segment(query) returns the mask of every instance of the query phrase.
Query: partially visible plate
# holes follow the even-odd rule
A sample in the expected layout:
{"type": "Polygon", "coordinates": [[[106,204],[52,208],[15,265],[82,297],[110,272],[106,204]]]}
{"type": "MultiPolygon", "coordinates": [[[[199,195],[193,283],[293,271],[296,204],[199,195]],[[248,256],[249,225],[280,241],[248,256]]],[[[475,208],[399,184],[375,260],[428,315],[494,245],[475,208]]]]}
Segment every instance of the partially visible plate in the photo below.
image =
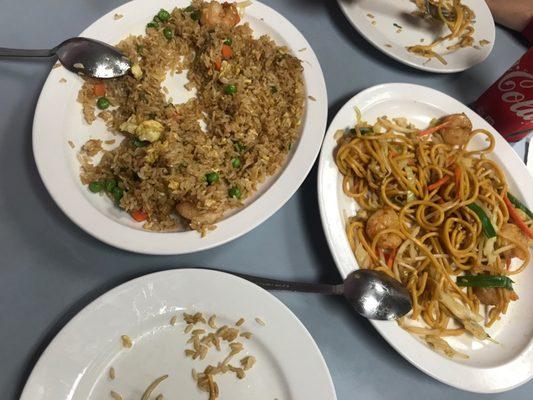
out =
{"type": "MultiPolygon", "coordinates": [[[[320,157],[318,173],[318,196],[322,223],[329,246],[341,275],[345,277],[358,266],[345,233],[345,218],[356,214],[358,207],[355,201],[344,194],[342,187],[342,177],[335,164],[334,151],[337,145],[334,135],[337,130],[355,126],[355,106],[360,109],[363,119],[372,123],[380,116],[404,117],[420,128],[428,126],[432,118],[454,113],[465,113],[470,119],[474,127],[488,130],[494,135],[496,144],[493,156],[505,172],[511,191],[526,202],[531,209],[531,203],[527,200],[533,198],[533,180],[522,161],[506,141],[483,119],[463,104],[447,95],[433,89],[413,84],[394,83],[375,86],[361,92],[348,101],[334,118],[326,134],[320,157]]],[[[447,358],[431,350],[423,343],[402,329],[394,322],[371,321],[375,328],[396,350],[414,365],[429,375],[449,385],[472,392],[491,393],[509,390],[530,380],[533,376],[533,320],[530,315],[533,304],[533,269],[531,265],[526,270],[513,278],[516,282],[515,287],[520,299],[510,305],[507,313],[487,331],[500,344],[482,343],[466,335],[449,338],[449,343],[459,351],[470,356],[467,360],[447,358]]],[[[479,136],[472,139],[479,139],[480,145],[483,140],[479,136]]]]}
{"type": "Polygon", "coordinates": [[[68,323],[50,344],[35,366],[22,393],[21,400],[108,400],[111,389],[121,394],[124,399],[139,399],[146,386],[156,378],[165,374],[170,375],[157,389],[152,398],[162,392],[167,399],[205,400],[210,396],[198,389],[191,375],[192,367],[200,372],[208,365],[222,360],[227,353],[217,353],[213,347],[204,361],[187,359],[183,353],[190,335],[184,333],[185,324],[181,317],[182,313],[202,312],[206,316],[215,314],[218,326],[234,324],[241,317],[245,319],[242,330],[252,332],[254,336],[249,340],[241,338],[245,348],[234,364],[246,354],[256,357],[256,363],[243,380],[238,380],[233,374],[217,375],[221,399],[244,400],[302,399],[309,400],[336,400],[333,384],[323,357],[309,333],[293,313],[271,294],[251,283],[235,276],[210,270],[184,269],[166,271],[143,276],[121,285],[92,302],[68,323]],[[122,348],[120,339],[125,333],[133,340],[133,348],[122,348]],[[107,376],[112,365],[117,376],[112,380],[107,376]],[[178,316],[176,325],[168,323],[173,316],[178,316]],[[256,316],[265,322],[264,327],[255,321],[256,316]]]}
{"type": "Polygon", "coordinates": [[[410,0],[338,0],[340,7],[350,22],[365,39],[382,52],[407,65],[423,70],[441,73],[449,73],[463,71],[483,61],[491,52],[495,38],[495,27],[492,15],[484,0],[462,0],[462,2],[473,10],[476,16],[474,26],[474,47],[465,47],[449,53],[445,48],[449,43],[440,45],[435,49],[443,55],[448,64],[444,65],[438,60],[434,58],[430,60],[407,51],[406,47],[419,44],[429,44],[437,37],[450,32],[443,25],[412,16],[411,13],[417,9],[414,3],[410,0]],[[482,39],[488,41],[481,44],[482,39]]]}
{"type": "MultiPolygon", "coordinates": [[[[302,121],[301,136],[288,155],[286,162],[277,175],[268,178],[243,208],[231,212],[217,224],[217,229],[203,237],[196,231],[161,233],[146,231],[127,214],[118,209],[104,196],[94,196],[79,180],[79,163],[76,156],[79,149],[89,139],[110,139],[117,138],[106,132],[105,125],[99,119],[89,126],[83,121],[81,106],[75,99],[83,81],[78,76],[70,73],[63,68],[52,69],[41,93],[36,109],[33,126],[33,151],[39,173],[52,198],[71,220],[84,230],[101,241],[122,249],[145,254],[183,254],[215,247],[247,233],[276,212],[297,190],[309,172],[319,152],[326,126],[328,102],[324,78],[320,65],[310,45],[298,30],[284,17],[269,7],[254,0],[245,10],[244,22],[248,22],[257,36],[267,34],[279,45],[285,45],[302,61],[304,80],[306,87],[306,111],[302,121]]],[[[159,9],[164,8],[169,10],[190,5],[190,0],[157,0],[149,1],[135,0],[113,10],[88,27],[81,35],[114,44],[131,34],[136,35],[144,33],[146,24],[159,9]],[[116,20],[115,15],[123,16],[116,20]]],[[[185,102],[192,95],[182,85],[187,81],[176,76],[165,82],[175,103],[185,102]]]]}

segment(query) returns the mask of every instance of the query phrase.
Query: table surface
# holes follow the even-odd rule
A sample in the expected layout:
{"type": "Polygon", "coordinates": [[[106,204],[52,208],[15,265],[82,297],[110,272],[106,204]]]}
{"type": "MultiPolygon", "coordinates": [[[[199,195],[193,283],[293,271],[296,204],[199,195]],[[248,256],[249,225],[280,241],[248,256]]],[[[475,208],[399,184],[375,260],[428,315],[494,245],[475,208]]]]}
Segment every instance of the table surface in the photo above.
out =
{"type": "MultiPolygon", "coordinates": [[[[0,391],[5,399],[17,399],[26,380],[41,353],[66,322],[91,301],[111,288],[132,278],[169,267],[191,266],[218,267],[237,272],[262,274],[275,278],[336,282],[340,279],[323,235],[316,196],[316,166],[298,191],[286,205],[260,226],[243,237],[218,248],[190,255],[157,257],[133,254],[110,247],[89,236],[72,223],[55,205],[39,178],[32,155],[31,130],[34,111],[39,93],[52,64],[45,61],[28,62],[2,61],[0,68],[0,252],[3,256],[0,268],[0,391]]],[[[412,82],[436,88],[468,104],[497,79],[525,50],[525,45],[511,33],[498,28],[493,52],[485,62],[463,73],[440,75],[422,72],[395,62],[372,47],[351,26],[333,0],[263,0],[290,20],[312,44],[324,71],[328,91],[330,120],[349,97],[367,87],[384,82],[412,82]]],[[[303,322],[318,344],[330,369],[339,399],[468,399],[531,399],[533,381],[508,393],[481,396],[451,388],[425,375],[401,357],[381,338],[367,321],[357,316],[341,301],[322,296],[288,293],[275,293],[303,322]]],[[[100,16],[125,2],[121,0],[0,0],[0,46],[35,48],[51,47],[68,37],[75,36],[100,16]]],[[[522,142],[514,147],[522,155],[525,147],[522,142]]]]}

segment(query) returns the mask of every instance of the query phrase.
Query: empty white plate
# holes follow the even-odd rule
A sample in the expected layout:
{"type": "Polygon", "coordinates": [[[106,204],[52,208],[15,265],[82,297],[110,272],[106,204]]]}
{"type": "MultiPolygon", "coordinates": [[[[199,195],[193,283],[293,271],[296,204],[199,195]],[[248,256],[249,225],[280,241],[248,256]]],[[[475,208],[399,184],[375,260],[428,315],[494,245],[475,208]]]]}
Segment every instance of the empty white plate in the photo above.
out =
{"type": "MultiPolygon", "coordinates": [[[[511,191],[524,200],[533,199],[533,180],[522,161],[506,141],[487,122],[464,105],[447,95],[433,89],[417,85],[397,83],[374,86],[356,95],[345,104],[334,118],[326,135],[321,153],[318,174],[318,198],[323,226],[329,246],[341,275],[345,277],[358,266],[345,233],[345,216],[354,216],[358,207],[354,200],[345,196],[342,187],[342,177],[337,168],[333,154],[337,144],[334,138],[335,131],[355,126],[355,105],[360,109],[363,119],[373,124],[380,116],[404,117],[420,128],[428,126],[432,118],[454,113],[465,113],[470,119],[474,127],[488,130],[494,135],[496,144],[493,156],[505,172],[511,191]]],[[[520,299],[510,305],[507,314],[487,330],[491,337],[500,343],[480,342],[467,335],[449,338],[450,345],[459,351],[469,355],[469,360],[450,359],[434,352],[419,340],[402,329],[394,322],[372,322],[377,331],[404,357],[427,374],[447,384],[468,391],[490,393],[508,390],[527,382],[533,377],[533,320],[530,315],[533,304],[533,269],[531,264],[525,271],[513,277],[520,299]]]]}
{"type": "MultiPolygon", "coordinates": [[[[228,274],[208,270],[184,269],[165,271],[144,276],[123,284],[105,294],[86,307],[67,324],[46,349],[34,368],[22,393],[21,400],[94,400],[111,399],[110,390],[120,393],[124,399],[140,399],[145,388],[157,377],[168,374],[168,378],[158,386],[151,399],[161,392],[167,400],[208,400],[209,394],[198,390],[191,373],[193,367],[200,373],[209,364],[217,364],[227,353],[210,350],[205,360],[193,360],[183,354],[191,334],[185,334],[182,313],[202,312],[205,317],[215,314],[217,326],[232,325],[242,317],[245,321],[240,330],[254,333],[252,339],[238,338],[245,348],[232,363],[238,365],[238,360],[247,355],[253,355],[257,361],[241,381],[234,374],[216,375],[221,399],[242,400],[335,400],[336,396],[330,375],[321,353],[309,333],[292,312],[272,295],[252,283],[228,274]],[[121,343],[121,335],[128,335],[133,341],[132,348],[124,348],[121,343]],[[109,371],[112,366],[115,371],[115,379],[110,379],[109,371]],[[177,322],[174,326],[169,321],[177,315],[177,322]],[[260,318],[264,325],[257,322],[255,318],[260,318]]],[[[207,328],[203,323],[193,329],[207,328]]]]}
{"type": "MultiPolygon", "coordinates": [[[[272,215],[294,194],[306,177],[318,155],[326,126],[327,116],[327,94],[323,75],[318,61],[310,45],[296,28],[287,20],[273,9],[254,0],[245,10],[243,21],[249,23],[256,36],[267,34],[279,45],[286,45],[292,53],[302,60],[303,72],[307,95],[301,135],[287,156],[286,163],[276,175],[269,178],[260,186],[258,192],[247,201],[245,206],[228,214],[225,219],[217,223],[217,229],[203,237],[196,231],[161,233],[146,231],[127,214],[116,207],[105,196],[95,196],[80,182],[77,152],[88,139],[100,139],[104,140],[117,138],[106,132],[105,124],[99,120],[89,126],[83,120],[80,104],[75,100],[83,81],[77,75],[70,73],[63,68],[52,69],[41,93],[35,112],[33,128],[33,151],[39,173],[52,198],[71,220],[84,230],[105,243],[134,252],[152,254],[183,254],[210,248],[223,244],[248,232],[272,215]]],[[[135,35],[144,34],[146,24],[162,8],[169,10],[190,5],[190,0],[158,0],[148,1],[136,0],[121,6],[105,15],[84,31],[81,35],[114,44],[131,34],[135,35]]],[[[170,93],[176,103],[184,102],[192,95],[182,85],[187,81],[171,78],[169,84],[170,93]]]]}
{"type": "Polygon", "coordinates": [[[430,60],[416,55],[407,51],[406,47],[419,44],[429,44],[438,37],[448,33],[448,29],[441,24],[429,22],[419,17],[414,17],[411,13],[417,10],[416,5],[410,0],[338,0],[340,7],[348,19],[361,35],[379,50],[400,62],[419,69],[433,72],[446,73],[463,71],[483,61],[491,52],[495,38],[495,28],[493,18],[484,0],[462,0],[463,4],[471,8],[476,16],[474,26],[474,47],[465,47],[452,52],[448,51],[445,47],[450,45],[450,42],[441,44],[434,49],[446,59],[447,65],[443,64],[435,58],[430,60]]]}

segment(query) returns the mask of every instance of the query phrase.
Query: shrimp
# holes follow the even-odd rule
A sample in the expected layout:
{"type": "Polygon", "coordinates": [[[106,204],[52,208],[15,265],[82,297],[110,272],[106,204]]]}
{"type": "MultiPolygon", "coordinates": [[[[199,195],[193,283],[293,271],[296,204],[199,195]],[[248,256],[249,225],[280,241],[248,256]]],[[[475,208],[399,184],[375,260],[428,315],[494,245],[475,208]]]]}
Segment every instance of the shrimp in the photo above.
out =
{"type": "MultiPolygon", "coordinates": [[[[502,241],[502,245],[505,246],[517,243],[528,249],[528,240],[519,228],[515,224],[507,223],[502,226],[500,233],[503,239],[502,241]]],[[[527,255],[524,250],[516,246],[515,248],[505,251],[504,254],[506,257],[511,258],[517,257],[523,260],[527,257],[527,255]]]]}
{"type": "MultiPolygon", "coordinates": [[[[378,210],[371,215],[367,221],[366,226],[366,234],[372,239],[380,232],[387,229],[400,229],[400,224],[398,216],[395,211],[391,208],[386,207],[378,210]]],[[[393,250],[400,246],[402,240],[400,236],[394,233],[388,233],[381,236],[377,244],[379,248],[393,250]]]]}
{"type": "Polygon", "coordinates": [[[186,219],[190,220],[192,223],[196,223],[202,225],[208,225],[213,224],[219,220],[222,215],[222,212],[210,211],[211,210],[202,211],[198,210],[192,203],[188,202],[183,202],[176,205],[176,210],[180,215],[186,219]]]}
{"type": "Polygon", "coordinates": [[[447,123],[447,125],[439,130],[442,136],[444,142],[453,146],[456,145],[464,145],[468,141],[470,134],[472,130],[472,124],[468,117],[463,113],[459,114],[452,114],[442,118],[441,123],[447,123]]]}
{"type": "Polygon", "coordinates": [[[237,8],[234,3],[220,3],[216,1],[213,1],[205,4],[202,9],[200,23],[201,25],[212,26],[221,25],[229,29],[240,23],[240,17],[237,8]]]}

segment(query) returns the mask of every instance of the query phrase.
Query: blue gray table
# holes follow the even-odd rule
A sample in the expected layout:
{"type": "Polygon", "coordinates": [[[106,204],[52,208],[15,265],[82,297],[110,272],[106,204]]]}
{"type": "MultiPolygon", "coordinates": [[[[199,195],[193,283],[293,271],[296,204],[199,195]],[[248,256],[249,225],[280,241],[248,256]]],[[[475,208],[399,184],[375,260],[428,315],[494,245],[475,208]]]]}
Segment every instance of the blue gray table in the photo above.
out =
{"type": "MultiPolygon", "coordinates": [[[[237,272],[262,274],[275,278],[329,282],[333,283],[340,279],[326,244],[319,217],[316,192],[316,167],[290,201],[265,223],[243,237],[219,248],[190,255],[166,257],[136,255],[112,248],[92,238],[75,226],[56,206],[42,184],[32,157],[31,130],[35,104],[51,65],[46,62],[2,62],[0,66],[0,276],[0,390],[3,399],[16,399],[37,359],[53,337],[71,317],[91,301],[111,288],[132,278],[169,267],[188,266],[221,267],[237,272]]],[[[468,104],[497,79],[527,49],[517,36],[498,28],[494,50],[484,63],[460,74],[440,75],[421,72],[393,61],[376,50],[354,31],[333,0],[263,0],[286,16],[304,35],[313,47],[323,68],[328,90],[330,120],[347,99],[366,87],[385,82],[412,82],[436,88],[468,104]]],[[[428,377],[399,356],[374,330],[367,321],[354,315],[342,301],[316,295],[275,293],[304,323],[320,347],[331,372],[339,400],[358,399],[531,399],[533,381],[508,393],[483,396],[457,390],[428,377]]],[[[0,0],[0,46],[30,48],[51,47],[68,37],[74,36],[102,15],[122,4],[125,0],[0,0]]],[[[514,148],[523,155],[525,145],[519,144],[514,148]]]]}

